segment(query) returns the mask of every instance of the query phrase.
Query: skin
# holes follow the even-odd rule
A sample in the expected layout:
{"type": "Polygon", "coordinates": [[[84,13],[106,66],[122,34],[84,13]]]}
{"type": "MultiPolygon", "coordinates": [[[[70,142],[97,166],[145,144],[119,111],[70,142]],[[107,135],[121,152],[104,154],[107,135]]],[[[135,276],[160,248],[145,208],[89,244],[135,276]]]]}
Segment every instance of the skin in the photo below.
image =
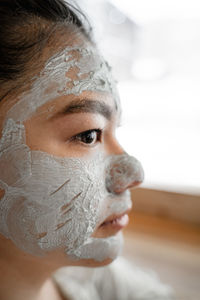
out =
{"type": "MultiPolygon", "coordinates": [[[[105,156],[112,155],[119,155],[124,153],[123,149],[119,144],[116,138],[115,133],[120,121],[120,109],[117,110],[115,100],[111,95],[107,95],[95,92],[85,91],[79,96],[66,95],[52,100],[39,107],[32,117],[24,122],[26,133],[26,144],[33,150],[38,150],[61,157],[77,157],[92,156],[99,152],[105,156]],[[68,105],[73,101],[80,101],[86,98],[90,101],[98,101],[107,105],[111,113],[109,119],[97,112],[80,112],[65,114],[60,113],[68,105]],[[98,135],[94,130],[94,141],[89,144],[85,143],[80,137],[80,133],[90,130],[100,129],[102,130],[98,135]]],[[[46,299],[53,300],[62,299],[50,277],[57,268],[69,265],[90,266],[94,267],[104,265],[111,262],[110,257],[102,262],[98,262],[89,259],[85,260],[73,261],[64,253],[63,249],[59,249],[51,252],[42,257],[37,257],[23,252],[16,247],[11,241],[0,235],[0,278],[1,282],[0,289],[0,298],[8,300],[12,299],[15,294],[15,300],[31,299],[40,300],[46,299]]],[[[3,100],[0,104],[0,133],[2,129],[3,122],[8,111],[15,103],[20,95],[16,93],[3,100]]],[[[103,238],[114,235],[112,229],[98,227],[93,234],[93,237],[103,238]]],[[[130,182],[120,191],[121,194],[127,189],[139,184],[140,183],[130,182]]],[[[43,53],[44,60],[49,58],[49,53],[43,53]]],[[[4,196],[4,191],[0,189],[0,199],[4,196]]]]}

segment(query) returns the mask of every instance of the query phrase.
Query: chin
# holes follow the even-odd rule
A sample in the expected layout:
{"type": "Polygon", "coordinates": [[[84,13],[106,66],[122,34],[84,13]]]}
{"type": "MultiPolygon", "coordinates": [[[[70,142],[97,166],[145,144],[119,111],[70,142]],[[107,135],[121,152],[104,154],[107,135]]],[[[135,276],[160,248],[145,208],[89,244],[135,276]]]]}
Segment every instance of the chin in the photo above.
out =
{"type": "Polygon", "coordinates": [[[109,264],[114,260],[122,253],[123,243],[123,236],[121,231],[119,231],[113,235],[106,237],[100,238],[92,237],[86,244],[82,246],[81,251],[81,256],[83,256],[78,258],[76,255],[74,262],[73,260],[73,256],[71,257],[72,264],[78,266],[95,267],[99,267],[104,266],[109,264]]]}
{"type": "Polygon", "coordinates": [[[45,260],[46,263],[49,263],[55,267],[55,269],[62,268],[60,267],[75,266],[92,268],[102,267],[107,265],[113,262],[118,256],[117,254],[116,257],[112,258],[109,257],[105,259],[100,261],[93,259],[89,258],[85,259],[74,259],[66,255],[63,250],[58,250],[48,254],[48,255],[44,257],[40,257],[39,260],[41,260],[41,264],[45,260]]]}

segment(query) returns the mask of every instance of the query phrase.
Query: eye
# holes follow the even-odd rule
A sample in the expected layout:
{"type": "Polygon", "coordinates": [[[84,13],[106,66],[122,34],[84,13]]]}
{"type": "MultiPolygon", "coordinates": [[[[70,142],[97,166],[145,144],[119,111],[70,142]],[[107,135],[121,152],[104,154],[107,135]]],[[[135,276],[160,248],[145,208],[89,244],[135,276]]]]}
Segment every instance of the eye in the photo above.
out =
{"type": "Polygon", "coordinates": [[[93,145],[97,142],[101,140],[101,135],[102,131],[99,129],[91,129],[93,130],[89,130],[81,133],[73,137],[73,140],[84,143],[85,144],[93,145]]]}

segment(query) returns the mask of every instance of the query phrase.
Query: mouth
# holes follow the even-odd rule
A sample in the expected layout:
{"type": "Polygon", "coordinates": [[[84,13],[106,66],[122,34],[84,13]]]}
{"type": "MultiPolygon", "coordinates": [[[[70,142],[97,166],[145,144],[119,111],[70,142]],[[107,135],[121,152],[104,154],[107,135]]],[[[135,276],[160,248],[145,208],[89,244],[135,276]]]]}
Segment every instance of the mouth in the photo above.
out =
{"type": "Polygon", "coordinates": [[[117,230],[117,231],[122,229],[127,226],[129,221],[129,217],[128,214],[129,210],[119,215],[112,215],[105,220],[100,226],[100,228],[111,228],[117,230]]]}

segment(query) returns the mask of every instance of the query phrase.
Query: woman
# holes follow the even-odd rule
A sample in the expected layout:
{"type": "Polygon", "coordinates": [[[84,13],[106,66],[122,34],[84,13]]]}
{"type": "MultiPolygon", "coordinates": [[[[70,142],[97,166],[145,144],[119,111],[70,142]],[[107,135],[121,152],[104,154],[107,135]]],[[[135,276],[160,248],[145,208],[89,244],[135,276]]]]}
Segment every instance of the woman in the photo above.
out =
{"type": "Polygon", "coordinates": [[[110,68],[98,52],[90,36],[90,29],[83,25],[87,21],[76,9],[62,0],[0,0],[0,160],[0,300],[62,299],[50,276],[60,266],[102,266],[108,264],[116,258],[120,252],[122,241],[121,230],[128,222],[127,212],[132,208],[128,189],[137,186],[143,179],[143,171],[139,161],[125,153],[116,140],[115,131],[120,121],[120,104],[110,68]]]}

